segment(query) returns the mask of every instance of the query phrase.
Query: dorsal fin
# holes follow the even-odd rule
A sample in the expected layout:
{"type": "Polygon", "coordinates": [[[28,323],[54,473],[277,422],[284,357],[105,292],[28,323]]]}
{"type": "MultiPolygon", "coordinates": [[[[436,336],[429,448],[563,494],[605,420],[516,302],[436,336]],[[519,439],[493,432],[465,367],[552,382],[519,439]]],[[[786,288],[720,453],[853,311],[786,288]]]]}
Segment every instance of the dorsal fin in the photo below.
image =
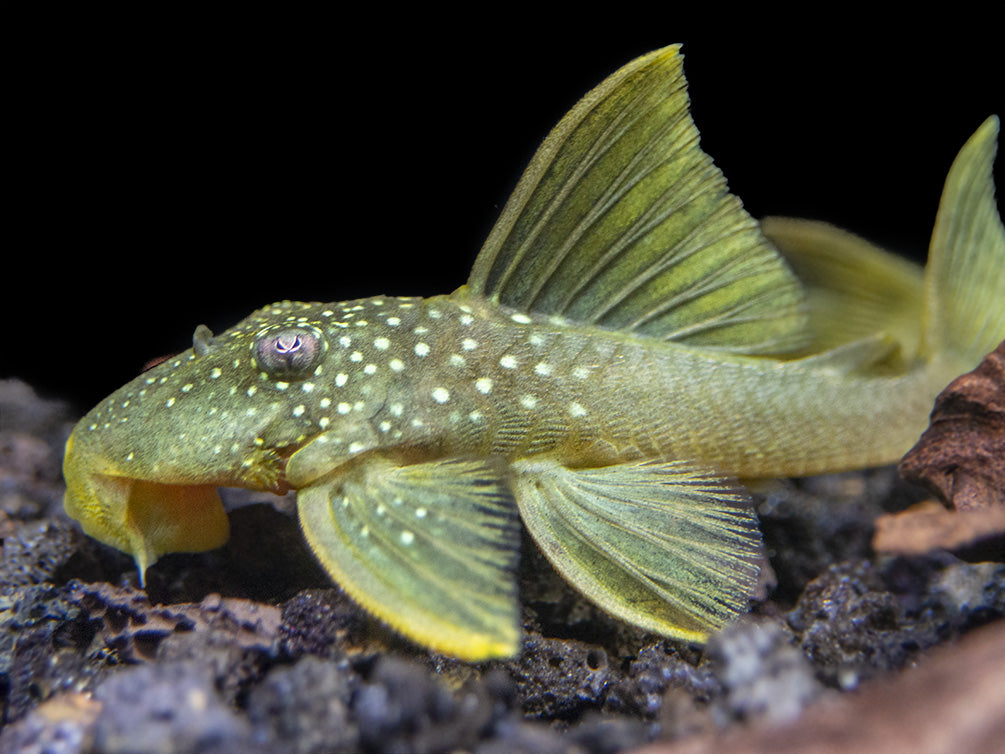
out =
{"type": "Polygon", "coordinates": [[[691,118],[678,45],[647,54],[619,70],[584,97],[551,132],[530,163],[477,258],[468,282],[471,292],[520,311],[558,315],[575,321],[650,337],[742,353],[782,353],[798,348],[806,333],[800,285],[736,197],[727,192],[725,178],[698,146],[698,133],[691,118]]]}

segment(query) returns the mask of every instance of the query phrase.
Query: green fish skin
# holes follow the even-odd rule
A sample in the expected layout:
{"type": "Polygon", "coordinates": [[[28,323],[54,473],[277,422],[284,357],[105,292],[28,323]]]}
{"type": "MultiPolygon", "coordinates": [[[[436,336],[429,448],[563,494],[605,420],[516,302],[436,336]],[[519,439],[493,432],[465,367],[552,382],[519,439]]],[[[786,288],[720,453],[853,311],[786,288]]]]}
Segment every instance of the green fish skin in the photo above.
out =
{"type": "Polygon", "coordinates": [[[66,508],[89,535],[133,555],[141,576],[164,553],[204,551],[225,543],[229,525],[216,488],[225,485],[281,493],[295,489],[303,533],[331,577],[368,611],[420,645],[472,661],[515,654],[521,638],[515,573],[522,524],[562,576],[591,600],[618,618],[665,636],[698,643],[747,608],[763,551],[749,496],[734,479],[829,472],[894,462],[915,442],[940,389],[1005,339],[1005,238],[991,176],[999,121],[990,117],[964,146],[948,175],[925,270],[822,223],[772,218],[760,225],[748,216],[698,142],[677,46],[635,59],[586,95],[549,135],[527,169],[459,291],[430,299],[379,297],[339,303],[282,302],[265,307],[218,336],[198,327],[192,349],[136,377],[83,417],[66,445],[66,508]]]}

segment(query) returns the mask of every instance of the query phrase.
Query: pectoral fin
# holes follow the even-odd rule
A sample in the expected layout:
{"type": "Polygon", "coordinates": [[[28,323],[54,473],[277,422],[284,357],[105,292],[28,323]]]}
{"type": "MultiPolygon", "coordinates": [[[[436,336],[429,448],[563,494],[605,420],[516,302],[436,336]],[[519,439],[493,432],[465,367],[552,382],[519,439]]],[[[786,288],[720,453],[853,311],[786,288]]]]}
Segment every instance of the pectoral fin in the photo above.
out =
{"type": "Polygon", "coordinates": [[[519,548],[519,518],[511,496],[496,470],[483,462],[452,459],[401,466],[377,457],[349,466],[349,470],[298,492],[300,522],[311,547],[333,578],[360,604],[408,638],[436,650],[473,661],[516,654],[520,638],[515,573],[519,548]]]}
{"type": "Polygon", "coordinates": [[[516,498],[525,524],[541,548],[562,575],[603,609],[622,619],[661,634],[690,641],[701,641],[744,609],[757,580],[761,540],[747,495],[729,481],[685,463],[638,462],[598,468],[570,469],[552,461],[527,460],[514,464],[516,498]]]}

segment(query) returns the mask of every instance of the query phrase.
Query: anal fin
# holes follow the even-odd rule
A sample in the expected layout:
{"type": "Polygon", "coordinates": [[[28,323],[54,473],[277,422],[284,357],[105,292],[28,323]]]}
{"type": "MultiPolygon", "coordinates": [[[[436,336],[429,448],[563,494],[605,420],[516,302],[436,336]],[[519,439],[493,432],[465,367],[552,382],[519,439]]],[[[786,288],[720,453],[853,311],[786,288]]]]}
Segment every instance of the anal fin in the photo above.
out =
{"type": "Polygon", "coordinates": [[[746,608],[757,581],[762,542],[748,496],[732,482],[686,462],[636,462],[597,468],[570,469],[552,460],[529,459],[514,464],[516,496],[525,525],[557,570],[596,604],[617,617],[660,634],[699,643],[746,608]]]}

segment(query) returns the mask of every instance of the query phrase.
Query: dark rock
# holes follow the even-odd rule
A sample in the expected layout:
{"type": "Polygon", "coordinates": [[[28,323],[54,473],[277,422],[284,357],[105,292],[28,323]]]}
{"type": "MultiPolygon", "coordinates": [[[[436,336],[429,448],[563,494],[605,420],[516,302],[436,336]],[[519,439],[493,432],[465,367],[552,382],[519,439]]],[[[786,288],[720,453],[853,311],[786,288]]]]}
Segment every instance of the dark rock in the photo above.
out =
{"type": "Polygon", "coordinates": [[[298,657],[304,654],[312,654],[332,658],[339,658],[348,654],[372,653],[381,647],[379,643],[375,648],[368,643],[372,621],[338,588],[304,590],[284,603],[281,608],[282,620],[279,643],[280,651],[291,657],[298,657]]]}
{"type": "Polygon", "coordinates": [[[64,518],[37,520],[18,524],[4,537],[0,554],[0,583],[9,586],[20,586],[59,581],[58,573],[77,552],[80,540],[78,531],[64,518]]]}
{"type": "Polygon", "coordinates": [[[571,720],[579,717],[589,710],[599,710],[602,706],[606,689],[612,675],[607,654],[603,648],[571,640],[549,639],[532,635],[526,639],[521,655],[508,666],[517,686],[522,706],[527,715],[547,719],[571,720]]]}
{"type": "Polygon", "coordinates": [[[222,701],[214,687],[209,670],[196,662],[141,665],[116,674],[97,687],[93,697],[103,704],[94,728],[95,749],[105,754],[201,754],[209,752],[259,751],[252,740],[250,724],[222,701]]]}
{"type": "Polygon", "coordinates": [[[590,754],[614,754],[646,743],[654,738],[657,730],[655,725],[646,721],[622,716],[605,715],[598,713],[587,713],[583,720],[568,730],[568,738],[579,745],[590,754]]]}
{"type": "Polygon", "coordinates": [[[742,620],[711,637],[706,650],[725,693],[715,704],[720,727],[734,720],[762,719],[772,723],[787,723],[797,718],[804,708],[820,694],[822,688],[814,676],[813,669],[806,657],[796,646],[792,636],[773,621],[742,620]]]}
{"type": "Polygon", "coordinates": [[[830,684],[843,688],[853,688],[862,680],[882,672],[901,668],[921,650],[962,633],[987,621],[1005,616],[1005,566],[997,564],[968,565],[945,556],[936,558],[890,560],[881,568],[867,561],[836,564],[809,585],[789,617],[789,625],[800,635],[802,648],[814,665],[819,676],[830,684]]]}
{"type": "Polygon", "coordinates": [[[869,558],[872,553],[871,542],[876,517],[891,510],[900,510],[920,498],[920,491],[902,482],[892,467],[859,473],[832,475],[795,480],[773,480],[759,486],[755,500],[767,551],[778,582],[773,598],[785,604],[793,603],[808,583],[835,562],[869,558]]]}
{"type": "Polygon", "coordinates": [[[75,418],[68,403],[63,401],[41,398],[30,385],[18,379],[0,379],[0,432],[14,432],[27,434],[44,439],[51,443],[59,443],[59,456],[62,452],[61,445],[67,438],[75,418]]]}
{"type": "Polygon", "coordinates": [[[379,659],[372,672],[355,694],[351,706],[364,750],[406,754],[420,754],[467,747],[479,739],[490,719],[491,709],[479,695],[453,695],[420,664],[391,656],[379,659]]]}
{"type": "Polygon", "coordinates": [[[626,669],[622,672],[613,673],[605,692],[603,709],[607,711],[640,716],[644,719],[652,719],[660,714],[668,691],[675,690],[681,691],[690,698],[705,703],[723,692],[707,663],[698,665],[700,657],[684,648],[676,647],[673,642],[658,640],[643,646],[629,659],[625,660],[626,669]]]}
{"type": "Polygon", "coordinates": [[[94,723],[102,705],[86,693],[69,692],[57,696],[41,704],[24,718],[6,727],[0,734],[0,751],[21,754],[79,754],[93,751],[93,733],[94,723]]]}
{"type": "Polygon", "coordinates": [[[350,752],[359,750],[360,734],[355,722],[350,719],[349,705],[356,682],[355,674],[334,662],[308,656],[293,665],[274,668],[249,694],[247,706],[249,720],[258,730],[267,729],[269,738],[275,741],[275,752],[293,754],[323,754],[327,752],[350,752]]]}
{"type": "Polygon", "coordinates": [[[89,689],[102,674],[107,660],[100,652],[93,652],[91,645],[97,630],[82,610],[74,604],[65,590],[44,585],[5,589],[0,598],[0,688],[3,692],[3,719],[7,721],[19,719],[40,702],[62,691],[89,689]]]}

